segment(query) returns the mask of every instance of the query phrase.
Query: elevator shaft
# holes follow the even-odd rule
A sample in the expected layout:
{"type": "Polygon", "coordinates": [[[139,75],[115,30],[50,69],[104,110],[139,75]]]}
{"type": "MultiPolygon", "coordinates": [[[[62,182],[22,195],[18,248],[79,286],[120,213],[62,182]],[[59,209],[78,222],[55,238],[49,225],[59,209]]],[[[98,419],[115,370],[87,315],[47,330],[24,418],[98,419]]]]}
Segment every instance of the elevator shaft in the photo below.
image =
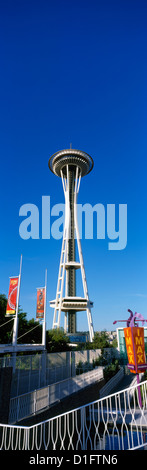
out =
{"type": "MultiPolygon", "coordinates": [[[[74,196],[75,174],[75,167],[69,165],[68,169],[69,181],[69,194],[70,216],[70,225],[69,236],[67,252],[67,261],[70,262],[75,261],[75,233],[74,212],[74,196]]],[[[75,269],[74,267],[70,267],[67,271],[66,275],[67,277],[67,295],[71,297],[75,297],[76,295],[76,274],[75,269]]],[[[76,333],[76,311],[70,310],[68,312],[68,333],[76,333]]]]}

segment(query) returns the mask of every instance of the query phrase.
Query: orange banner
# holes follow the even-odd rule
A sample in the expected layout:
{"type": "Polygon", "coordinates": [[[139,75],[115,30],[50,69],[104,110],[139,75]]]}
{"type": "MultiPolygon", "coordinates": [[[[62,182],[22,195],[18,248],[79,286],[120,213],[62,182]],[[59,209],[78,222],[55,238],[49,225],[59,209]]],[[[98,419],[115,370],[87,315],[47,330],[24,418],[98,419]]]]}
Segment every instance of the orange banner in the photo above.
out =
{"type": "Polygon", "coordinates": [[[16,308],[17,292],[19,276],[18,277],[12,278],[10,278],[9,290],[8,297],[6,313],[6,315],[15,315],[16,308]]]}
{"type": "Polygon", "coordinates": [[[124,328],[124,332],[126,345],[128,359],[129,365],[135,367],[132,367],[132,371],[133,373],[137,373],[142,372],[146,360],[145,356],[144,335],[144,328],[142,327],[127,327],[129,328],[124,328]]]}
{"type": "Polygon", "coordinates": [[[45,298],[45,288],[38,288],[37,291],[37,304],[36,315],[36,319],[43,319],[44,317],[45,298]]]}

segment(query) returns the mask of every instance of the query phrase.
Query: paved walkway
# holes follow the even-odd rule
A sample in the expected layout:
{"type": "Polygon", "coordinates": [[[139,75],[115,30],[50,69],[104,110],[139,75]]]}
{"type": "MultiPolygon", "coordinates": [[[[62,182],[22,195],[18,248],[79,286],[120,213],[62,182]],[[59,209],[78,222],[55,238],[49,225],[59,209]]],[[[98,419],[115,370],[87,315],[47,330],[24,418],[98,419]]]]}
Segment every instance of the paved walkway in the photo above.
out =
{"type": "MultiPolygon", "coordinates": [[[[103,386],[105,382],[102,380],[78,392],[71,396],[70,396],[51,407],[29,418],[24,419],[18,423],[21,425],[29,426],[40,422],[54,417],[90,403],[99,399],[99,391],[103,386]]],[[[116,393],[114,392],[120,391],[130,386],[133,379],[135,375],[132,374],[124,376],[124,377],[111,393],[116,393]]]]}
{"type": "Polygon", "coordinates": [[[54,417],[66,412],[70,411],[91,402],[98,400],[99,396],[99,392],[100,388],[104,385],[104,380],[99,381],[95,383],[96,384],[91,385],[84,389],[83,389],[61,401],[48,409],[32,417],[19,421],[19,424],[28,426],[54,417]]]}
{"type": "Polygon", "coordinates": [[[134,374],[130,373],[131,374],[125,375],[124,376],[117,386],[114,388],[112,393],[118,392],[125,389],[129,387],[131,387],[131,385],[134,379],[134,374]]]}

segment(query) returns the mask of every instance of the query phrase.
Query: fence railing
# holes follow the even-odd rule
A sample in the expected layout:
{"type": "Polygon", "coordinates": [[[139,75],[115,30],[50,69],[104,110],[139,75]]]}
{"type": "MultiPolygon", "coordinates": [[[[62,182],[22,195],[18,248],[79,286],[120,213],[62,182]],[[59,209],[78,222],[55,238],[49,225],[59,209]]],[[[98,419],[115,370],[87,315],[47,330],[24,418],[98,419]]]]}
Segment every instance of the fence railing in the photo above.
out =
{"type": "Polygon", "coordinates": [[[19,396],[10,399],[9,423],[15,423],[22,419],[35,414],[45,408],[49,407],[58,401],[88,386],[97,381],[100,381],[103,377],[103,368],[99,367],[91,371],[84,373],[79,376],[69,378],[55,383],[47,386],[19,396]]]}
{"type": "Polygon", "coordinates": [[[67,378],[71,376],[70,366],[63,365],[56,367],[46,368],[46,370],[44,375],[43,377],[42,370],[24,370],[18,369],[15,373],[12,378],[11,393],[11,397],[14,397],[31,391],[35,389],[38,389],[45,386],[45,385],[54,383],[58,381],[65,380],[63,379],[67,378]]]}
{"type": "Polygon", "coordinates": [[[24,427],[13,425],[0,425],[0,449],[5,450],[55,450],[127,450],[142,449],[147,446],[147,380],[140,385],[142,400],[142,408],[139,404],[138,393],[138,384],[117,393],[111,395],[69,412],[30,427],[24,427]]]}
{"type": "MultiPolygon", "coordinates": [[[[92,367],[94,361],[102,354],[100,348],[95,350],[70,351],[55,353],[47,353],[19,356],[13,357],[13,356],[0,358],[0,368],[7,367],[13,367],[13,372],[11,388],[11,397],[15,397],[22,394],[47,386],[47,385],[76,375],[76,372],[80,372],[81,365],[84,372],[92,367]]],[[[103,350],[103,354],[107,359],[111,363],[111,359],[118,356],[118,351],[113,348],[108,348],[103,350]]]]}
{"type": "Polygon", "coordinates": [[[99,393],[100,398],[102,398],[107,395],[111,393],[116,385],[121,381],[124,376],[124,369],[122,368],[120,368],[120,370],[105,384],[101,389],[99,393]]]}

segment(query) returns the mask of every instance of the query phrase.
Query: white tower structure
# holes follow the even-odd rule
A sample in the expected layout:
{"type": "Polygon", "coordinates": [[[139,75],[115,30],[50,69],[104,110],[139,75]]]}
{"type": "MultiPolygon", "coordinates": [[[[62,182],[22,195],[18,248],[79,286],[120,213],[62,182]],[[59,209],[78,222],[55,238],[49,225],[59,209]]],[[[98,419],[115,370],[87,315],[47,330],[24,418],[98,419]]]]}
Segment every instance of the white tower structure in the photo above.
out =
{"type": "Polygon", "coordinates": [[[93,305],[89,298],[87,283],[82,252],[80,236],[78,227],[77,212],[77,198],[80,186],[81,178],[89,173],[93,167],[93,160],[87,153],[70,148],[65,150],[60,151],[51,156],[49,160],[49,167],[52,172],[59,177],[61,177],[65,199],[65,218],[61,253],[57,285],[56,299],[50,302],[50,306],[54,308],[53,324],[53,328],[60,328],[61,312],[65,312],[64,330],[70,334],[76,334],[76,312],[87,311],[87,317],[90,341],[92,342],[94,336],[94,332],[91,312],[91,308],[93,305]],[[83,297],[76,296],[76,272],[77,268],[81,270],[82,283],[83,287],[83,297]],[[78,259],[76,259],[76,250],[78,253],[78,259]]]}

